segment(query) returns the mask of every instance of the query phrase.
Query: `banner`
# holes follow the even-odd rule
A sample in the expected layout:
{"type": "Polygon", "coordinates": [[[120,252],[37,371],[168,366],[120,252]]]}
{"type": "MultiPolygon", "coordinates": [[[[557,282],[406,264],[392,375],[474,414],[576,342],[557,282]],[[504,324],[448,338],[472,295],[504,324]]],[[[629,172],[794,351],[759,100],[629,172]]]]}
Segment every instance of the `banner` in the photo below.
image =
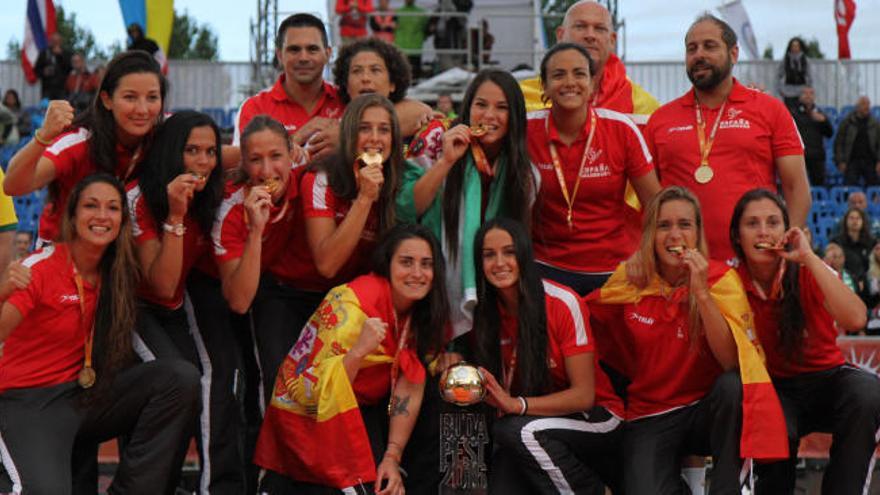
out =
{"type": "Polygon", "coordinates": [[[739,44],[745,48],[751,59],[756,60],[760,59],[757,42],[747,13],[741,0],[736,0],[722,5],[717,8],[721,16],[731,27],[736,33],[739,40],[739,44]]]}
{"type": "Polygon", "coordinates": [[[22,44],[21,57],[21,63],[27,82],[33,84],[37,82],[38,78],[34,70],[40,52],[47,48],[49,37],[56,32],[56,23],[55,8],[52,0],[27,0],[24,40],[22,44]]]}
{"type": "Polygon", "coordinates": [[[156,42],[160,49],[154,56],[162,67],[163,72],[167,72],[167,62],[166,55],[169,49],[174,15],[173,0],[119,0],[119,3],[126,29],[133,24],[140,25],[146,37],[156,42]]]}
{"type": "Polygon", "coordinates": [[[856,12],[856,6],[854,0],[836,0],[835,5],[835,19],[838,38],[838,59],[851,59],[851,54],[848,37],[848,33],[854,20],[856,12]]]}

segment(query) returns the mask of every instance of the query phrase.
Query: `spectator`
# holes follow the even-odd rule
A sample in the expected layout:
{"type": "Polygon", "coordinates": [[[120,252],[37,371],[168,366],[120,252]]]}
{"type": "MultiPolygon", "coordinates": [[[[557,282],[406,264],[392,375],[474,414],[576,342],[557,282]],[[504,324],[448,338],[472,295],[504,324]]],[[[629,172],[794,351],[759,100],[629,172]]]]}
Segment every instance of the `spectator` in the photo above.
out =
{"type": "Polygon", "coordinates": [[[32,251],[33,245],[33,235],[31,231],[17,231],[14,238],[14,245],[13,260],[16,261],[23,259],[29,255],[32,251]]]}
{"type": "Polygon", "coordinates": [[[869,267],[864,279],[864,284],[862,293],[862,297],[868,309],[868,321],[866,331],[869,335],[880,335],[880,243],[877,243],[872,250],[869,261],[869,267]]]}
{"type": "Polygon", "coordinates": [[[395,44],[407,55],[412,71],[412,76],[414,80],[421,78],[421,50],[424,42],[428,20],[425,14],[425,10],[415,4],[415,0],[405,0],[404,6],[396,10],[398,15],[394,39],[395,44]]]}
{"type": "Polygon", "coordinates": [[[127,27],[127,30],[130,40],[128,47],[129,50],[142,50],[147,52],[151,55],[155,57],[160,48],[158,44],[152,39],[146,37],[141,26],[137,23],[133,23],[127,27]]]}
{"type": "Polygon", "coordinates": [[[16,115],[18,131],[20,136],[26,136],[31,134],[31,121],[30,114],[23,110],[19,96],[16,90],[12,89],[8,89],[5,93],[3,98],[2,105],[11,111],[16,115]]]}
{"type": "Polygon", "coordinates": [[[866,96],[861,96],[857,101],[855,110],[849,114],[841,121],[834,144],[834,160],[844,177],[845,185],[858,185],[862,180],[867,186],[879,184],[877,170],[880,166],[880,124],[870,113],[870,99],[866,96]]]}
{"type": "Polygon", "coordinates": [[[13,112],[4,106],[0,105],[0,146],[11,145],[17,144],[19,141],[19,134],[17,124],[17,118],[13,112]]]}
{"type": "Polygon", "coordinates": [[[337,0],[335,12],[340,15],[340,32],[344,46],[356,40],[367,36],[367,15],[373,12],[372,0],[337,0]]]}
{"type": "Polygon", "coordinates": [[[812,79],[807,58],[804,50],[806,45],[800,37],[794,37],[789,41],[783,61],[780,65],[777,74],[777,91],[790,109],[795,108],[798,104],[802,89],[812,85],[812,79]]]}
{"type": "Polygon", "coordinates": [[[792,113],[805,148],[805,162],[810,184],[814,186],[823,186],[825,179],[825,163],[826,157],[824,143],[824,138],[831,138],[833,130],[830,122],[826,115],[815,106],[815,91],[812,87],[804,86],[801,91],[798,105],[792,108],[792,113]]]}
{"type": "Polygon", "coordinates": [[[848,208],[853,209],[857,209],[867,213],[868,202],[867,204],[867,197],[865,193],[861,191],[854,191],[848,195],[847,202],[848,208]]]}
{"type": "Polygon", "coordinates": [[[59,99],[65,99],[66,95],[65,88],[65,83],[68,75],[71,70],[71,55],[62,46],[62,38],[60,34],[55,33],[50,36],[47,48],[40,52],[35,67],[35,71],[41,82],[41,97],[52,100],[59,99]]]}
{"type": "Polygon", "coordinates": [[[826,246],[823,258],[824,262],[837,272],[839,276],[847,287],[857,293],[859,292],[859,287],[854,276],[845,268],[846,257],[843,248],[835,242],[831,242],[826,246]]]}
{"type": "Polygon", "coordinates": [[[379,0],[379,11],[370,17],[370,26],[373,32],[374,36],[390,44],[394,44],[395,36],[395,30],[397,26],[397,19],[389,5],[389,0],[379,0]]]}
{"type": "MultiPolygon", "coordinates": [[[[473,6],[472,0],[439,0],[436,10],[438,15],[432,18],[429,25],[429,32],[434,34],[434,45],[437,50],[455,50],[464,51],[466,41],[465,37],[467,25],[467,16],[459,16],[454,14],[468,14],[473,6]]],[[[441,72],[464,64],[465,53],[441,53],[437,54],[441,72]]]]}
{"type": "Polygon", "coordinates": [[[849,208],[846,213],[840,227],[840,233],[830,241],[837,244],[844,250],[846,258],[846,268],[857,280],[861,280],[868,268],[869,255],[876,240],[869,234],[870,223],[865,212],[856,208],[849,208]]]}
{"type": "Polygon", "coordinates": [[[72,69],[67,78],[65,88],[68,94],[68,100],[74,108],[77,114],[85,110],[90,103],[94,95],[94,81],[89,71],[82,53],[75,53],[72,58],[72,69]]]}
{"type": "Polygon", "coordinates": [[[487,65],[492,64],[491,57],[491,51],[494,45],[495,39],[494,35],[490,33],[488,21],[482,18],[479,29],[476,28],[470,29],[471,43],[471,59],[474,66],[487,65]],[[480,31],[482,31],[482,43],[480,43],[480,31]],[[482,51],[482,60],[480,57],[480,51],[482,51]]]}
{"type": "Polygon", "coordinates": [[[437,112],[442,113],[446,118],[451,120],[457,118],[457,114],[455,110],[455,106],[451,96],[447,93],[443,93],[438,96],[436,107],[437,112]]]}
{"type": "Polygon", "coordinates": [[[95,68],[95,70],[92,74],[91,82],[90,83],[95,92],[100,86],[103,78],[106,72],[106,65],[100,65],[95,68]]]}

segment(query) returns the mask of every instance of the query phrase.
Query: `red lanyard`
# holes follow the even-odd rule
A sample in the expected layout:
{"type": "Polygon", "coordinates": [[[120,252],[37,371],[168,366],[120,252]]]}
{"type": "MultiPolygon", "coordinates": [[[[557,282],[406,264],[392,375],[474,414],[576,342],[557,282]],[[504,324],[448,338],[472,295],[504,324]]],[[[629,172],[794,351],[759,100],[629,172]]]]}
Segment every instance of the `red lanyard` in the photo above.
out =
{"type": "MultiPolygon", "coordinates": [[[[94,321],[86,331],[86,335],[84,343],[84,363],[83,367],[79,373],[77,381],[81,387],[86,388],[93,386],[96,380],[96,374],[92,365],[93,344],[94,336],[94,321]]],[[[80,324],[81,328],[85,328],[87,323],[84,282],[75,265],[71,262],[73,273],[74,282],[76,286],[81,315],[80,324]]],[[[100,295],[100,280],[97,285],[97,291],[100,295]]]]}
{"type": "Polygon", "coordinates": [[[513,343],[514,347],[511,358],[505,367],[504,365],[502,372],[503,374],[503,380],[505,389],[510,392],[514,377],[516,366],[517,358],[517,354],[516,350],[515,343],[513,343]]]}
{"type": "Polygon", "coordinates": [[[569,193],[562,169],[561,161],[554,143],[549,138],[549,127],[550,115],[549,111],[545,121],[545,130],[547,134],[551,156],[556,174],[562,193],[564,199],[568,207],[566,220],[570,231],[573,227],[573,207],[581,182],[582,175],[585,168],[590,149],[595,133],[597,125],[597,119],[595,110],[590,108],[590,132],[584,150],[578,171],[576,181],[573,190],[570,195],[569,193]]]}
{"type": "Polygon", "coordinates": [[[494,177],[494,171],[489,163],[484,151],[479,143],[473,142],[471,146],[471,149],[476,167],[478,171],[489,177],[494,177]]]}

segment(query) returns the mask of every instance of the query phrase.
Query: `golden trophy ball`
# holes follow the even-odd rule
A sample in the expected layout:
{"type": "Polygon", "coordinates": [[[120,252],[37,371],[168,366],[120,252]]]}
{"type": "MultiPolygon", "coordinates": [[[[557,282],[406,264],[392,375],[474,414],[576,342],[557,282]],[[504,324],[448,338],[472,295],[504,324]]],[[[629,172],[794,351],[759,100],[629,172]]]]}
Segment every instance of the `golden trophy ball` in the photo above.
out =
{"type": "Polygon", "coordinates": [[[461,362],[448,367],[443,373],[440,380],[440,391],[442,398],[448,402],[461,406],[466,406],[475,404],[483,400],[486,393],[484,379],[482,375],[476,367],[465,362],[461,362]]]}

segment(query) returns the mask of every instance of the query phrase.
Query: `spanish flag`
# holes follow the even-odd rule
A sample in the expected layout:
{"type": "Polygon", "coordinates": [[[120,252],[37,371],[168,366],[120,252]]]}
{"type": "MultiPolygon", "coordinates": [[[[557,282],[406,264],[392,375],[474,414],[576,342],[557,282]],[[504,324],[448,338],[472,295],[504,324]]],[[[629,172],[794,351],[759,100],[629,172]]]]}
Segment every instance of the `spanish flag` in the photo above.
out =
{"type": "MultiPolygon", "coordinates": [[[[728,324],[736,342],[741,380],[743,384],[743,420],[739,453],[742,458],[769,461],[787,459],[789,454],[786,425],[780,402],[764,364],[764,356],[753,327],[754,318],[741,281],[735,270],[722,263],[710,261],[708,280],[711,295],[728,324]]],[[[643,297],[660,296],[667,285],[656,274],[645,289],[640,290],[628,282],[624,262],[616,270],[602,288],[589,294],[586,298],[588,302],[604,305],[619,305],[638,302],[643,297]]],[[[678,289],[676,300],[686,301],[687,287],[678,289]]]]}
{"type": "MultiPolygon", "coordinates": [[[[370,273],[331,290],[304,328],[299,339],[290,351],[278,371],[273,396],[267,409],[256,447],[254,463],[297,480],[341,489],[376,480],[376,465],[358,404],[376,404],[389,395],[391,366],[398,345],[389,282],[384,278],[370,273]],[[342,362],[344,356],[358,340],[363,323],[370,317],[378,317],[388,324],[388,332],[377,350],[367,356],[353,384],[349,380],[342,362]]],[[[424,383],[425,371],[411,345],[399,353],[400,371],[413,383],[424,383]]]]}

